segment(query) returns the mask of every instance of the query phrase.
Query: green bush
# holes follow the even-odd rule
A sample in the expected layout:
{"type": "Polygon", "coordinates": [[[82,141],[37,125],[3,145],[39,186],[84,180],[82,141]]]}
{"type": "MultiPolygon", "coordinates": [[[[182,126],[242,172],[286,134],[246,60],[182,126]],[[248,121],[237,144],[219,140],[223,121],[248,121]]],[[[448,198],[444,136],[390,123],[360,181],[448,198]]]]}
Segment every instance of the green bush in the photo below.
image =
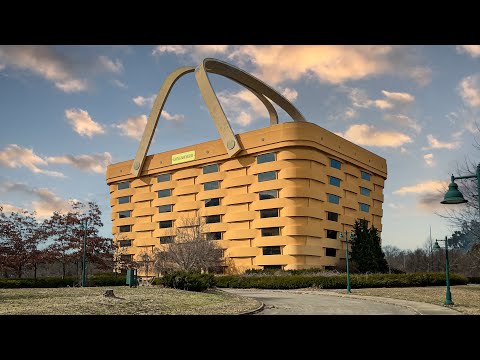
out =
{"type": "MultiPolygon", "coordinates": [[[[79,281],[77,277],[73,277],[69,276],[64,279],[57,277],[37,278],[36,280],[32,278],[0,278],[0,288],[57,288],[77,285],[79,281]]],[[[126,279],[124,275],[118,274],[115,279],[115,274],[111,273],[101,274],[88,276],[86,285],[90,287],[97,286],[125,286],[126,279]]]]}
{"type": "Polygon", "coordinates": [[[480,277],[468,277],[468,283],[473,284],[480,284],[480,277]]]}
{"type": "Polygon", "coordinates": [[[215,285],[214,276],[213,274],[204,274],[188,272],[180,271],[174,271],[166,274],[156,282],[165,286],[166,287],[190,291],[195,291],[200,292],[212,287],[215,285]]]}

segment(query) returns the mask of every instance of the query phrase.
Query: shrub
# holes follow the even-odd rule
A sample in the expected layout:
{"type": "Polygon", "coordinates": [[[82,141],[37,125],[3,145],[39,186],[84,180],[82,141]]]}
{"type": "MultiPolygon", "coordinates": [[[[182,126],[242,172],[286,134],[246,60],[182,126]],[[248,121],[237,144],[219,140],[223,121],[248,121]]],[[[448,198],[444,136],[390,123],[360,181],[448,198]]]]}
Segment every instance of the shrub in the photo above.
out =
{"type": "Polygon", "coordinates": [[[468,277],[468,283],[473,284],[480,284],[480,277],[468,277]]]}
{"type": "MultiPolygon", "coordinates": [[[[0,288],[57,288],[77,285],[79,281],[77,277],[70,277],[72,276],[63,278],[59,277],[37,278],[36,280],[32,278],[0,278],[0,288]]],[[[125,276],[120,274],[119,273],[115,279],[115,274],[111,273],[104,274],[99,274],[93,275],[87,278],[86,286],[92,287],[93,286],[125,286],[125,276]]]]}
{"type": "Polygon", "coordinates": [[[191,291],[195,291],[200,292],[212,287],[215,285],[214,278],[214,274],[205,274],[189,272],[181,271],[176,271],[174,272],[166,273],[163,277],[159,279],[159,283],[167,287],[184,290],[191,291]]]}

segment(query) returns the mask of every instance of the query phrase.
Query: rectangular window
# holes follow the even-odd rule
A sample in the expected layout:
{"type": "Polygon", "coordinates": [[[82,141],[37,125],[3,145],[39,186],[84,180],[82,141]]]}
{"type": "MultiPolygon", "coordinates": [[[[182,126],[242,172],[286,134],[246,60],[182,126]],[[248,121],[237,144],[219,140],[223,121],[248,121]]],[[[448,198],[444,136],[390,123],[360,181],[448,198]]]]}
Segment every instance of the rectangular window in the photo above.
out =
{"type": "Polygon", "coordinates": [[[339,196],[331,194],[327,194],[328,196],[328,202],[331,203],[335,204],[339,204],[339,196]]]}
{"type": "Polygon", "coordinates": [[[338,218],[339,214],[337,213],[331,212],[327,212],[327,219],[330,221],[338,222],[338,218]]]}
{"type": "Polygon", "coordinates": [[[118,212],[118,217],[121,218],[127,218],[131,217],[131,213],[132,211],[128,210],[130,211],[122,211],[118,212]]]}
{"type": "Polygon", "coordinates": [[[220,204],[220,198],[214,198],[210,199],[205,199],[205,207],[219,206],[220,204]]]}
{"type": "Polygon", "coordinates": [[[221,240],[222,238],[222,232],[208,232],[210,233],[206,233],[206,239],[209,240],[221,240]]]}
{"type": "Polygon", "coordinates": [[[159,206],[159,213],[163,213],[172,212],[173,205],[171,204],[167,204],[169,205],[165,205],[159,206]]]}
{"type": "Polygon", "coordinates": [[[333,239],[337,239],[337,233],[339,232],[332,230],[326,230],[327,236],[327,238],[333,239]]]}
{"type": "Polygon", "coordinates": [[[121,225],[123,226],[119,226],[119,231],[120,233],[127,232],[131,232],[131,225],[121,225]]]}
{"type": "Polygon", "coordinates": [[[340,184],[341,180],[335,177],[330,176],[329,179],[329,184],[335,186],[340,187],[340,184]]]}
{"type": "Polygon", "coordinates": [[[263,268],[263,270],[282,270],[282,265],[264,265],[263,268]]]}
{"type": "Polygon", "coordinates": [[[281,255],[281,250],[280,246],[267,246],[262,248],[263,255],[281,255]]]}
{"type": "Polygon", "coordinates": [[[209,224],[210,223],[220,223],[221,217],[220,215],[210,215],[205,217],[205,223],[209,224]]]}
{"type": "Polygon", "coordinates": [[[273,236],[279,236],[280,234],[280,228],[278,227],[274,227],[270,228],[262,228],[261,231],[261,235],[262,237],[273,236]]]}
{"type": "Polygon", "coordinates": [[[334,248],[326,248],[325,251],[325,256],[332,257],[336,257],[336,249],[334,248]]]}
{"type": "Polygon", "coordinates": [[[171,174],[162,174],[157,176],[157,181],[158,183],[163,182],[170,181],[171,179],[171,174]]]}
{"type": "Polygon", "coordinates": [[[330,165],[332,168],[341,169],[341,162],[337,160],[333,159],[330,159],[330,165]]]}
{"type": "Polygon", "coordinates": [[[212,164],[203,167],[203,174],[207,174],[217,172],[219,172],[219,168],[218,164],[212,164]]]}
{"type": "Polygon", "coordinates": [[[257,163],[258,164],[269,162],[272,162],[276,160],[275,153],[269,153],[265,154],[259,155],[256,157],[257,163]]]}
{"type": "Polygon", "coordinates": [[[268,181],[271,180],[275,180],[276,178],[276,171],[270,171],[268,172],[259,173],[258,176],[258,182],[268,181]]]}
{"type": "Polygon", "coordinates": [[[159,228],[172,228],[173,226],[173,221],[171,220],[168,220],[164,221],[160,221],[159,224],[159,228]]]}
{"type": "Polygon", "coordinates": [[[362,171],[361,172],[361,178],[365,180],[370,181],[370,179],[371,175],[369,173],[362,171]]]}
{"type": "Polygon", "coordinates": [[[174,237],[172,236],[161,236],[160,239],[160,244],[169,244],[174,242],[174,237]]]}
{"type": "Polygon", "coordinates": [[[360,187],[360,189],[361,195],[366,196],[370,196],[370,192],[371,192],[370,190],[366,188],[360,187]]]}
{"type": "Polygon", "coordinates": [[[278,190],[267,190],[259,192],[259,200],[263,200],[268,199],[278,198],[278,190]]]}
{"type": "Polygon", "coordinates": [[[162,198],[167,197],[172,195],[172,189],[163,189],[165,190],[161,190],[157,191],[158,197],[158,198],[162,198]]]}
{"type": "Polygon", "coordinates": [[[130,196],[122,196],[124,197],[119,197],[118,200],[118,204],[121,204],[130,203],[130,196]]]}
{"type": "Polygon", "coordinates": [[[131,254],[127,255],[123,254],[121,255],[120,256],[120,260],[123,262],[128,262],[133,260],[133,255],[131,254]]]}
{"type": "Polygon", "coordinates": [[[369,210],[369,206],[368,204],[360,203],[360,211],[367,212],[368,214],[369,210]]]}
{"type": "Polygon", "coordinates": [[[119,190],[126,189],[130,188],[130,183],[127,181],[125,182],[118,183],[117,188],[119,190]]]}
{"type": "Polygon", "coordinates": [[[218,189],[220,187],[219,182],[220,181],[210,181],[212,182],[208,182],[204,183],[204,191],[218,189]]]}
{"type": "Polygon", "coordinates": [[[260,210],[260,218],[265,218],[278,217],[279,215],[279,209],[277,208],[273,208],[275,209],[266,209],[260,210]]]}
{"type": "Polygon", "coordinates": [[[128,247],[132,246],[132,240],[120,240],[119,242],[119,246],[122,247],[128,247]]]}

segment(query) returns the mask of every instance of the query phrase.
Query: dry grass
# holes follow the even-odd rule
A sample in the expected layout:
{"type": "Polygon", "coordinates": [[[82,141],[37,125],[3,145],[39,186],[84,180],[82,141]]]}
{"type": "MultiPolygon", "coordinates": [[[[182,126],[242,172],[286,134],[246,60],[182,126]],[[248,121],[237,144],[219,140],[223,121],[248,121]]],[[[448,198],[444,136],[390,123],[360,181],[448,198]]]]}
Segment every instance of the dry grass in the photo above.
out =
{"type": "MultiPolygon", "coordinates": [[[[394,288],[376,288],[352,289],[352,294],[359,295],[374,296],[423,302],[438,305],[443,305],[445,298],[446,289],[445,286],[438,287],[433,287],[394,288]]],[[[450,307],[464,314],[474,315],[480,315],[480,286],[472,285],[460,285],[450,287],[454,305],[450,307]]],[[[333,290],[333,291],[342,293],[346,290],[333,290]]]]}
{"type": "Polygon", "coordinates": [[[0,314],[65,315],[202,315],[217,315],[237,314],[258,308],[261,304],[256,300],[220,291],[211,291],[202,293],[157,287],[141,287],[137,288],[121,287],[92,287],[88,288],[22,289],[0,289],[0,314]],[[102,295],[107,288],[114,289],[116,298],[107,298],[102,295]]]}

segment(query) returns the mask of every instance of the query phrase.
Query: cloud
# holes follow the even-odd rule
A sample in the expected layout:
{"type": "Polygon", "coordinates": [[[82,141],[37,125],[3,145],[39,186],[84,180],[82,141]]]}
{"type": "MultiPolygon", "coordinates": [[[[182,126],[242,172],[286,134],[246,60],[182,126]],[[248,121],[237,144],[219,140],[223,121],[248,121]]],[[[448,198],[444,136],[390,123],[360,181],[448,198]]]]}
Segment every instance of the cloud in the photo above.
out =
{"type": "Polygon", "coordinates": [[[11,67],[23,70],[27,70],[42,77],[47,80],[53,82],[57,88],[67,93],[84,91],[88,88],[86,80],[77,78],[74,74],[73,69],[73,63],[71,62],[61,54],[53,46],[33,45],[2,45],[0,48],[0,62],[5,66],[11,67]]]}
{"type": "Polygon", "coordinates": [[[229,48],[229,45],[159,45],[153,48],[152,55],[159,56],[166,53],[171,53],[177,55],[182,55],[189,54],[192,59],[196,61],[201,60],[206,57],[226,53],[229,48]]]}
{"type": "Polygon", "coordinates": [[[431,153],[427,154],[426,153],[423,157],[426,163],[429,167],[433,167],[435,164],[434,159],[434,155],[431,153]]]}
{"type": "Polygon", "coordinates": [[[412,142],[412,139],[407,135],[400,132],[378,130],[373,126],[365,124],[357,124],[349,127],[341,136],[359,145],[363,145],[379,147],[399,147],[406,143],[412,142]]]}
{"type": "Polygon", "coordinates": [[[148,97],[139,96],[135,97],[132,99],[134,103],[138,106],[147,106],[152,107],[156,96],[154,93],[153,95],[152,95],[148,97]]]}
{"type": "Polygon", "coordinates": [[[458,88],[459,93],[466,105],[473,107],[480,107],[480,73],[479,73],[463,78],[460,82],[458,88]]]}
{"type": "Polygon", "coordinates": [[[188,47],[183,45],[158,45],[153,49],[152,54],[153,55],[160,55],[164,53],[173,53],[177,55],[185,54],[188,50],[188,47]]]}
{"type": "Polygon", "coordinates": [[[436,139],[432,134],[427,134],[427,138],[429,145],[428,147],[423,147],[422,150],[437,149],[454,149],[458,148],[461,144],[461,142],[459,141],[454,141],[449,143],[445,142],[442,142],[436,139]]]}
{"type": "Polygon", "coordinates": [[[119,80],[118,79],[114,79],[113,81],[112,79],[112,83],[116,86],[122,89],[126,89],[128,88],[126,84],[125,84],[119,80]]]}
{"type": "Polygon", "coordinates": [[[147,116],[143,114],[139,116],[130,117],[124,122],[113,126],[120,129],[121,135],[129,137],[138,140],[140,140],[143,134],[145,127],[147,123],[147,116]]]}
{"type": "Polygon", "coordinates": [[[431,82],[432,70],[429,68],[425,66],[417,66],[411,68],[407,70],[408,76],[412,78],[415,81],[421,86],[424,86],[431,82]]]}
{"type": "Polygon", "coordinates": [[[403,195],[402,196],[413,193],[416,194],[420,194],[428,192],[443,191],[449,186],[446,182],[431,180],[432,181],[427,181],[415,184],[416,185],[400,187],[400,189],[393,191],[393,194],[403,195]]]}
{"type": "Polygon", "coordinates": [[[298,93],[295,89],[287,88],[285,88],[281,93],[285,98],[291,102],[293,102],[297,99],[298,93]]]}
{"type": "Polygon", "coordinates": [[[381,99],[373,101],[373,104],[378,108],[383,110],[385,109],[389,109],[393,107],[393,104],[386,100],[381,99]]]}
{"type": "Polygon", "coordinates": [[[39,166],[47,166],[48,164],[46,160],[34,153],[33,149],[23,148],[18,145],[14,144],[8,144],[4,150],[0,151],[0,165],[9,168],[19,168],[24,167],[34,173],[43,174],[48,176],[57,177],[66,177],[62,173],[54,171],[50,171],[39,168],[39,166]]]}
{"type": "Polygon", "coordinates": [[[0,70],[1,72],[4,68],[5,69],[6,66],[5,65],[0,63],[0,70]]]}
{"type": "Polygon", "coordinates": [[[463,133],[464,129],[468,130],[470,133],[475,134],[479,132],[479,127],[478,125],[480,122],[476,113],[476,110],[471,108],[466,107],[462,107],[456,112],[450,112],[449,114],[445,115],[452,125],[457,125],[462,128],[455,134],[458,134],[458,139],[463,133]]]}
{"type": "Polygon", "coordinates": [[[65,115],[72,126],[74,131],[80,135],[83,136],[93,137],[94,135],[106,133],[103,126],[93,120],[90,116],[87,111],[80,109],[75,109],[73,108],[65,110],[65,115]]]}
{"type": "Polygon", "coordinates": [[[47,163],[58,164],[67,164],[84,171],[104,174],[108,165],[112,163],[112,157],[109,152],[100,153],[91,155],[80,155],[76,156],[72,155],[68,155],[53,157],[49,157],[45,159],[49,162],[47,163]]]}
{"type": "Polygon", "coordinates": [[[342,87],[342,90],[347,92],[353,106],[360,108],[366,108],[375,107],[384,110],[391,109],[395,107],[403,106],[414,101],[414,96],[410,94],[401,92],[390,92],[382,89],[382,93],[385,97],[385,99],[379,99],[373,100],[368,97],[365,90],[357,88],[342,87]]]}
{"type": "Polygon", "coordinates": [[[344,116],[345,118],[350,119],[357,117],[357,115],[358,115],[354,109],[350,108],[349,108],[345,111],[344,116]]]}
{"type": "Polygon", "coordinates": [[[241,111],[240,114],[238,114],[234,120],[235,123],[240,125],[241,126],[245,126],[249,125],[252,121],[252,117],[250,114],[243,111],[241,111]]]}
{"type": "Polygon", "coordinates": [[[164,110],[162,110],[161,115],[162,116],[168,121],[181,121],[184,119],[184,115],[180,114],[175,114],[171,115],[171,114],[164,110]]]}
{"type": "Polygon", "coordinates": [[[402,92],[390,92],[383,90],[382,89],[382,94],[390,100],[401,103],[410,103],[414,101],[414,96],[410,94],[402,92]]]}
{"type": "Polygon", "coordinates": [[[421,132],[422,128],[418,123],[417,121],[405,115],[401,114],[385,114],[384,117],[385,119],[393,121],[403,126],[408,127],[419,133],[421,132]]]}
{"type": "Polygon", "coordinates": [[[459,53],[466,53],[471,56],[475,58],[478,57],[480,57],[480,45],[458,45],[456,48],[459,53]]]}
{"type": "Polygon", "coordinates": [[[18,207],[17,206],[6,203],[2,203],[4,204],[0,204],[0,207],[2,207],[4,213],[11,213],[13,212],[18,213],[22,213],[27,210],[26,209],[18,207]]]}
{"type": "Polygon", "coordinates": [[[102,67],[107,71],[115,73],[121,73],[124,69],[122,62],[117,58],[115,61],[112,60],[106,56],[101,55],[100,57],[99,55],[99,62],[102,67]]]}

